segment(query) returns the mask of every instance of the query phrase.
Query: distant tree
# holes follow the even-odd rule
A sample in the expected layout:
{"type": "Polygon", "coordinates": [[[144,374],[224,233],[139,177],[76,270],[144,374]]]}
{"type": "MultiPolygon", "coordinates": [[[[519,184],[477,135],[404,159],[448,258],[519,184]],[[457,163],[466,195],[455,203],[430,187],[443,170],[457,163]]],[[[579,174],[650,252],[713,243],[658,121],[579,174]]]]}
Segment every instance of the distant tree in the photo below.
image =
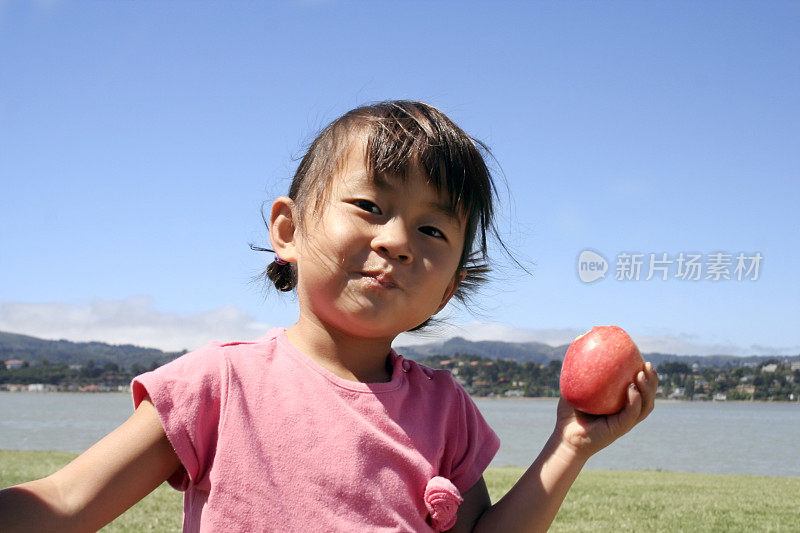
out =
{"type": "Polygon", "coordinates": [[[685,397],[689,399],[691,399],[694,393],[694,379],[690,378],[686,381],[685,388],[685,397]]]}
{"type": "Polygon", "coordinates": [[[99,377],[102,373],[103,369],[96,366],[94,359],[90,359],[85,366],[81,369],[80,374],[82,377],[91,379],[99,377]]]}
{"type": "Polygon", "coordinates": [[[657,366],[657,371],[668,375],[685,374],[691,373],[691,369],[688,364],[679,362],[664,362],[657,366]]]}

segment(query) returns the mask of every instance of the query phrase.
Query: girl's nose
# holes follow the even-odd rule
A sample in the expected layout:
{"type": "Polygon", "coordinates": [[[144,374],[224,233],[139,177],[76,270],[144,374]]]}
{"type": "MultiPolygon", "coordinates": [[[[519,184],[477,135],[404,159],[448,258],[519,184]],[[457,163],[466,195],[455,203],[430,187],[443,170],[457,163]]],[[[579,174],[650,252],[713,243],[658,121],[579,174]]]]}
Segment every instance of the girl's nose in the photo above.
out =
{"type": "Polygon", "coordinates": [[[413,260],[411,249],[409,232],[401,220],[396,219],[392,219],[380,226],[379,230],[373,239],[372,244],[373,248],[381,254],[388,257],[403,263],[409,263],[413,260]]]}

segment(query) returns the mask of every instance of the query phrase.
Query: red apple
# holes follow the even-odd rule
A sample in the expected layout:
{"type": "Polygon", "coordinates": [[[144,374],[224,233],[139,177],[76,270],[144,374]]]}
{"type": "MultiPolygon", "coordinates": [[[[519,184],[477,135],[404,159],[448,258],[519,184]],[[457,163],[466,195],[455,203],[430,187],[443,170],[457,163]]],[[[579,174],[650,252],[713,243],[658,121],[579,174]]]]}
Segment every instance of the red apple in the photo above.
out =
{"type": "Polygon", "coordinates": [[[603,415],[616,413],[622,409],[626,401],[627,388],[634,380],[637,373],[644,368],[644,363],[638,348],[625,331],[617,326],[599,326],[578,337],[571,343],[565,355],[560,376],[560,385],[561,395],[575,408],[588,414],[603,415]]]}

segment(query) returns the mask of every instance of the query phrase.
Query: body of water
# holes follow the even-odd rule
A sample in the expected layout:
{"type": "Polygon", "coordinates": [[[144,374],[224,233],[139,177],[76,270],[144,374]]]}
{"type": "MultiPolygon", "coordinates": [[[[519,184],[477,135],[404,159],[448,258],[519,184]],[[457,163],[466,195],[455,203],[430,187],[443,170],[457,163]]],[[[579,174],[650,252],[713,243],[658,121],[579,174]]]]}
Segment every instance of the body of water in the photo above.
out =
{"type": "MultiPolygon", "coordinates": [[[[800,403],[724,402],[657,402],[654,411],[630,432],[591,458],[586,469],[635,470],[658,470],[706,473],[800,477],[800,403]]],[[[535,459],[554,427],[557,400],[520,399],[516,400],[478,400],[477,404],[484,416],[501,438],[502,445],[492,465],[528,465],[535,459]]]]}
{"type": "MultiPolygon", "coordinates": [[[[654,412],[628,434],[590,459],[586,469],[659,470],[711,473],[800,477],[800,405],[784,403],[759,403],[657,402],[654,412]]],[[[131,395],[119,393],[86,394],[80,393],[0,393],[0,449],[82,451],[123,422],[132,412],[131,395]]],[[[479,399],[475,400],[487,420],[501,438],[501,448],[493,462],[493,466],[516,465],[527,466],[535,459],[551,432],[555,422],[556,399],[479,399]]]]}

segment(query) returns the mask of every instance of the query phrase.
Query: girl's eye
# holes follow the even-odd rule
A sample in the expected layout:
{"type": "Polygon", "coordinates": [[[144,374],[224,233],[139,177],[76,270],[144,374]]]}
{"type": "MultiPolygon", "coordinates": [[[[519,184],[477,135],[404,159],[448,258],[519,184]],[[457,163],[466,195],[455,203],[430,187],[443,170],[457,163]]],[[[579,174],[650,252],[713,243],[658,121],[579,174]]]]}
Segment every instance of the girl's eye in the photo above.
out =
{"type": "Polygon", "coordinates": [[[424,226],[418,229],[422,232],[433,237],[440,238],[446,238],[443,232],[436,228],[431,226],[424,226]]]}
{"type": "Polygon", "coordinates": [[[380,208],[374,203],[368,200],[359,199],[352,202],[355,205],[365,211],[375,214],[381,214],[380,208]]]}

